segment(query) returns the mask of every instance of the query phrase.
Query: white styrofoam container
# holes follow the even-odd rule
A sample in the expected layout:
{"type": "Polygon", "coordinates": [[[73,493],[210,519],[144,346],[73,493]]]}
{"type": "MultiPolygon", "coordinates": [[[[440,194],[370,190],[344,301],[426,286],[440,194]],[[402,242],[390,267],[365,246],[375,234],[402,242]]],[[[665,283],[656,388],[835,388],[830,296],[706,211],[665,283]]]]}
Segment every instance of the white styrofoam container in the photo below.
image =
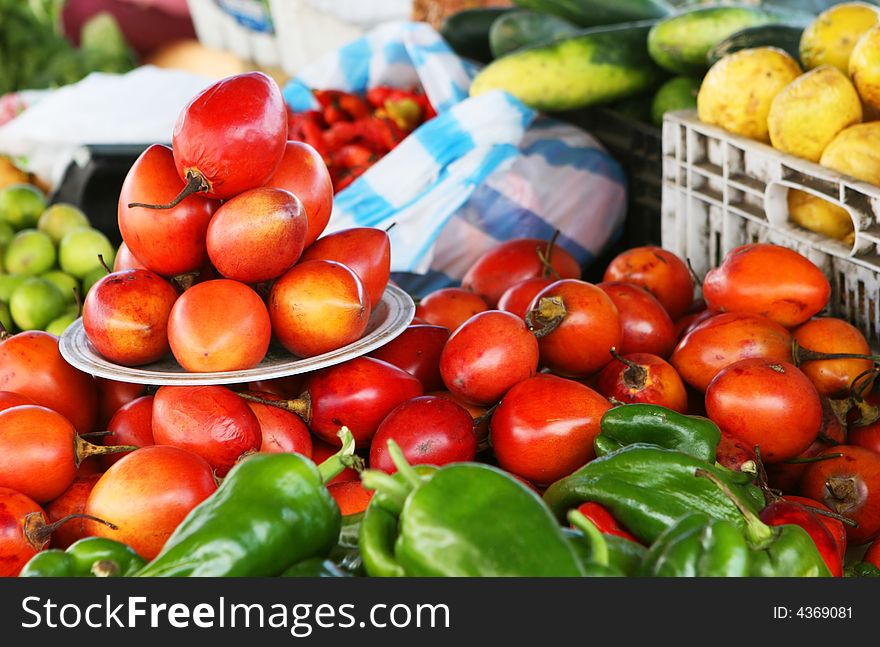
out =
{"type": "Polygon", "coordinates": [[[206,46],[229,51],[241,58],[265,66],[279,66],[288,74],[292,76],[309,63],[357,38],[379,23],[391,20],[407,20],[411,14],[412,0],[268,0],[275,33],[258,32],[238,23],[235,18],[222,10],[214,0],[187,0],[199,41],[206,46]]]}
{"type": "Polygon", "coordinates": [[[808,258],[824,271],[833,286],[828,313],[846,319],[861,330],[873,347],[880,345],[880,187],[863,182],[808,161],[782,153],[767,145],[735,135],[699,121],[695,111],[666,113],[663,126],[663,187],[661,234],[663,246],[691,262],[700,277],[720,263],[726,253],[737,246],[754,242],[768,242],[794,249],[808,258]],[[810,193],[845,208],[853,218],[856,240],[851,246],[801,228],[788,220],[787,191],[793,188],[810,193]]]}

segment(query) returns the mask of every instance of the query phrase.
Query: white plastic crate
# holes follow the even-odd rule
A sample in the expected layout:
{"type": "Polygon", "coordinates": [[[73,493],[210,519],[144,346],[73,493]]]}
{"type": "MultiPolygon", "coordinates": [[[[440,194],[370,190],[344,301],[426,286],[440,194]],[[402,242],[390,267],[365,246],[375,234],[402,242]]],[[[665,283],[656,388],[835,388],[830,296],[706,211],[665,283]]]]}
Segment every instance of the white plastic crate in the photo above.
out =
{"type": "Polygon", "coordinates": [[[814,163],[782,153],[767,145],[734,135],[698,120],[695,110],[666,113],[663,128],[663,186],[661,234],[663,247],[689,259],[699,276],[718,266],[726,253],[737,246],[754,242],[769,242],[797,250],[823,270],[831,282],[832,294],[828,309],[829,313],[846,319],[861,330],[874,348],[880,345],[880,188],[841,174],[814,163]],[[851,246],[804,229],[788,221],[787,192],[793,188],[810,193],[843,207],[851,214],[855,227],[855,241],[851,246]]]}
{"type": "Polygon", "coordinates": [[[257,31],[241,24],[231,15],[221,9],[215,0],[187,0],[199,41],[206,46],[226,50],[245,60],[252,61],[262,66],[280,66],[284,72],[292,76],[309,63],[359,37],[372,27],[384,21],[409,19],[413,0],[267,0],[274,31],[266,32],[257,31]]]}

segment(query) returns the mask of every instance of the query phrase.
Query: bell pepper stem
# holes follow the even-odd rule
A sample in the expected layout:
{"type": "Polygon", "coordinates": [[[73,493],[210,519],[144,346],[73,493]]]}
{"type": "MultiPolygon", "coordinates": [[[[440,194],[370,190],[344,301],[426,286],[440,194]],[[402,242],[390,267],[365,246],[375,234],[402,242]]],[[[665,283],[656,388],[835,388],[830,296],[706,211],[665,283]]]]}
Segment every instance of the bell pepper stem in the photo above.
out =
{"type": "Polygon", "coordinates": [[[417,489],[423,482],[422,478],[407,461],[400,447],[393,439],[388,439],[388,446],[389,454],[396,468],[398,473],[407,483],[413,489],[417,489]]]}
{"type": "Polygon", "coordinates": [[[609,562],[609,553],[606,541],[601,531],[584,515],[576,509],[568,511],[567,516],[568,520],[574,527],[582,532],[589,539],[591,550],[591,557],[594,562],[603,566],[607,566],[609,562]]]}
{"type": "Polygon", "coordinates": [[[385,500],[391,503],[394,509],[389,511],[399,515],[407,498],[412,490],[407,484],[401,482],[390,475],[379,470],[372,469],[368,469],[361,473],[361,483],[364,488],[368,490],[374,490],[384,496],[385,500]]]}
{"type": "Polygon", "coordinates": [[[347,427],[343,426],[337,434],[342,443],[340,450],[318,465],[318,469],[325,484],[340,474],[345,468],[350,467],[359,471],[363,469],[363,463],[358,457],[354,455],[355,441],[352,433],[347,427]]]}
{"type": "Polygon", "coordinates": [[[760,518],[746,506],[724,481],[711,471],[698,467],[695,471],[695,476],[708,479],[721,490],[724,494],[736,507],[743,516],[745,523],[745,537],[754,549],[762,549],[774,541],[778,535],[777,530],[762,522],[760,518]]]}

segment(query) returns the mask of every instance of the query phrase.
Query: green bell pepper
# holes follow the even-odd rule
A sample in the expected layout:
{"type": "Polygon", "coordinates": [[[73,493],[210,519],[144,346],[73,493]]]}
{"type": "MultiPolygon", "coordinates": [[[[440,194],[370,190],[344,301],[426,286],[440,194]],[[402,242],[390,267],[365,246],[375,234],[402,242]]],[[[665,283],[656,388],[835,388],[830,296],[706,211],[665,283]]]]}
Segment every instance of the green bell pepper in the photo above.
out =
{"type": "Polygon", "coordinates": [[[127,545],[110,539],[99,537],[86,537],[73,543],[64,551],[56,549],[42,551],[33,556],[20,572],[19,577],[129,577],[146,564],[145,560],[127,545]]]}
{"type": "Polygon", "coordinates": [[[563,519],[568,511],[586,501],[594,501],[601,504],[635,536],[642,542],[651,543],[664,531],[689,512],[701,512],[713,519],[725,519],[744,531],[746,522],[734,503],[708,481],[694,477],[697,469],[709,470],[729,485],[755,513],[763,508],[765,503],[760,489],[752,485],[750,475],[713,465],[681,452],[647,444],[635,443],[596,459],[569,476],[551,485],[544,494],[545,501],[558,518],[563,519]]]}
{"type": "Polygon", "coordinates": [[[844,577],[880,577],[880,568],[868,562],[859,562],[847,566],[844,570],[844,577]]]}
{"type": "Polygon", "coordinates": [[[140,577],[221,576],[273,576],[308,558],[326,556],[336,544],[340,533],[341,517],[338,506],[323,484],[353,461],[354,440],[349,430],[342,428],[343,448],[317,468],[308,458],[295,453],[253,454],[234,466],[216,491],[192,510],[169,538],[158,556],[135,575],[140,577]]]}
{"type": "Polygon", "coordinates": [[[349,577],[352,576],[344,571],[331,560],[318,557],[313,557],[297,563],[285,570],[281,575],[283,577],[349,577]]]}
{"type": "Polygon", "coordinates": [[[586,573],[581,561],[550,512],[532,490],[501,470],[484,464],[460,463],[447,465],[426,476],[421,475],[407,463],[395,442],[389,440],[389,449],[398,472],[393,476],[372,469],[362,473],[363,486],[377,491],[366,511],[361,534],[361,550],[367,572],[372,576],[582,576],[586,573]]]}
{"type": "Polygon", "coordinates": [[[597,456],[603,456],[626,446],[636,443],[647,443],[682,452],[709,463],[715,463],[716,450],[721,438],[720,429],[706,417],[685,415],[661,406],[648,404],[624,404],[608,410],[603,416],[600,422],[601,433],[594,439],[594,446],[597,456]]]}
{"type": "Polygon", "coordinates": [[[749,575],[750,554],[748,545],[742,531],[729,521],[713,519],[702,513],[692,513],[684,516],[660,535],[650,548],[637,573],[640,576],[669,577],[743,577],[749,575]]]}

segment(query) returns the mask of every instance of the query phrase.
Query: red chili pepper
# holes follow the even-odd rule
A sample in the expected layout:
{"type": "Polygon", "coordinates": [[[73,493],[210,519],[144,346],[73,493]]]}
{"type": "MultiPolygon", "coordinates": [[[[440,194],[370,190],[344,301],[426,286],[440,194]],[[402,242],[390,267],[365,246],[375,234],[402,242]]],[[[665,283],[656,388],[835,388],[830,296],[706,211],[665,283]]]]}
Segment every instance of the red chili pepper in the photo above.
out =
{"type": "Polygon", "coordinates": [[[337,167],[353,167],[365,165],[369,165],[375,162],[377,158],[373,152],[366,147],[356,144],[348,144],[331,153],[331,164],[337,167]]]}
{"type": "Polygon", "coordinates": [[[354,120],[369,116],[372,112],[371,107],[364,98],[358,95],[347,93],[339,97],[339,105],[342,110],[354,120]]]}
{"type": "Polygon", "coordinates": [[[315,111],[305,111],[307,112],[293,114],[288,117],[288,140],[302,141],[312,146],[322,157],[326,159],[328,155],[327,146],[324,139],[324,135],[315,115],[315,111]]]}
{"type": "Polygon", "coordinates": [[[359,134],[375,153],[386,153],[398,145],[405,138],[406,133],[399,128],[391,119],[378,116],[372,116],[358,121],[359,134]]]}
{"type": "Polygon", "coordinates": [[[606,508],[595,502],[586,502],[576,508],[599,529],[602,533],[613,535],[639,543],[637,539],[627,531],[621,527],[606,508]]]}
{"type": "Polygon", "coordinates": [[[392,92],[393,92],[397,89],[389,86],[376,86],[367,90],[366,97],[367,101],[372,107],[377,109],[383,107],[386,100],[392,92]]]}
{"type": "Polygon", "coordinates": [[[341,121],[330,126],[323,134],[324,140],[329,151],[334,151],[346,144],[353,142],[359,135],[359,130],[356,123],[345,121],[341,121]]]}

